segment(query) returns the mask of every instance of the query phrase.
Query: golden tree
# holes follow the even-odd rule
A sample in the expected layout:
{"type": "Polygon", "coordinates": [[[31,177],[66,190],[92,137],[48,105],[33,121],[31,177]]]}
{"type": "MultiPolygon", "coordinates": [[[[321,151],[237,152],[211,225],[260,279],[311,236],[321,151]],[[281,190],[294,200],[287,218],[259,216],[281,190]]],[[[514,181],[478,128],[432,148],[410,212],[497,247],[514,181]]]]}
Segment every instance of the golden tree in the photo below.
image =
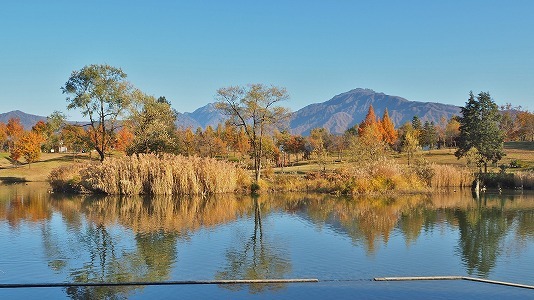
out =
{"type": "Polygon", "coordinates": [[[368,111],[368,112],[364,120],[359,124],[358,129],[358,134],[361,135],[366,128],[372,126],[372,125],[377,123],[377,118],[374,109],[372,105],[370,105],[368,111]]]}
{"type": "Polygon", "coordinates": [[[15,141],[11,153],[11,159],[18,160],[21,156],[25,159],[29,167],[31,163],[37,161],[40,157],[41,152],[40,150],[40,146],[43,139],[41,135],[33,131],[23,131],[20,135],[15,141]]]}
{"type": "Polygon", "coordinates": [[[7,131],[7,127],[5,123],[1,122],[0,123],[0,151],[3,150],[4,150],[4,146],[6,143],[8,139],[7,131]]]}
{"type": "Polygon", "coordinates": [[[380,123],[382,128],[383,138],[383,140],[391,146],[392,145],[397,141],[398,135],[397,131],[395,130],[394,125],[392,121],[389,116],[387,108],[386,109],[382,119],[380,123]]]}
{"type": "Polygon", "coordinates": [[[11,151],[14,146],[14,143],[24,131],[24,129],[21,123],[19,118],[10,118],[6,126],[7,140],[9,150],[11,151]]]}
{"type": "Polygon", "coordinates": [[[134,138],[134,134],[127,128],[129,127],[122,127],[116,134],[115,146],[115,150],[126,152],[126,150],[131,144],[134,138]]]}

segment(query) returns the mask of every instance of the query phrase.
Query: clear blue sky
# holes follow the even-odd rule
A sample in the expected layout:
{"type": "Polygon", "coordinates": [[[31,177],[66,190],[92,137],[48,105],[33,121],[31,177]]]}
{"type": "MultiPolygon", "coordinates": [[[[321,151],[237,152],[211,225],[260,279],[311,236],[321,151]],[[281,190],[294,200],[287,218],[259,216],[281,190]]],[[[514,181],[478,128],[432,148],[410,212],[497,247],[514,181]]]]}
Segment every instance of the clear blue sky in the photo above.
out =
{"type": "Polygon", "coordinates": [[[132,84],[149,94],[166,97],[179,112],[189,112],[214,100],[215,91],[222,86],[262,83],[286,87],[292,99],[285,104],[295,111],[311,103],[322,102],[340,93],[360,87],[419,101],[432,101],[458,105],[464,105],[470,91],[489,91],[498,104],[510,103],[534,110],[534,1],[395,1],[306,0],[232,1],[40,1],[3,1],[0,7],[0,113],[17,109],[33,114],[48,115],[55,110],[65,111],[73,119],[79,119],[79,113],[66,110],[66,102],[60,88],[67,80],[71,72],[89,64],[107,64],[124,69],[132,84]]]}

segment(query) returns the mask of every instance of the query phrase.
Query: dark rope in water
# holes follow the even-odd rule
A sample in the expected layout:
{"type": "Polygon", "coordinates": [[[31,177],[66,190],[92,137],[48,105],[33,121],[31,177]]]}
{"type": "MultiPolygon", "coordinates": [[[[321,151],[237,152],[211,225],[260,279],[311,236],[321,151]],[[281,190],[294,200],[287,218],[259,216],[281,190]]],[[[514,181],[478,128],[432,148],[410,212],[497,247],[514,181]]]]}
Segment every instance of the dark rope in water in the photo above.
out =
{"type": "Polygon", "coordinates": [[[371,279],[331,279],[321,280],[312,278],[296,279],[269,279],[247,280],[197,280],[175,281],[141,282],[105,282],[83,283],[6,283],[0,284],[0,289],[9,288],[39,288],[62,287],[106,287],[129,286],[154,286],[177,285],[221,285],[244,284],[269,284],[292,283],[306,283],[329,282],[352,282],[375,281],[381,282],[386,281],[418,281],[441,280],[464,280],[492,284],[521,288],[534,289],[534,286],[529,285],[506,282],[477,278],[461,276],[426,276],[424,277],[379,277],[371,279]]]}
{"type": "Polygon", "coordinates": [[[210,285],[245,284],[267,284],[290,283],[305,283],[318,282],[318,279],[261,279],[259,280],[196,280],[174,281],[143,282],[104,282],[82,283],[71,283],[67,282],[61,283],[8,283],[0,284],[0,288],[33,288],[56,287],[105,287],[128,286],[140,286],[185,285],[210,285]]]}

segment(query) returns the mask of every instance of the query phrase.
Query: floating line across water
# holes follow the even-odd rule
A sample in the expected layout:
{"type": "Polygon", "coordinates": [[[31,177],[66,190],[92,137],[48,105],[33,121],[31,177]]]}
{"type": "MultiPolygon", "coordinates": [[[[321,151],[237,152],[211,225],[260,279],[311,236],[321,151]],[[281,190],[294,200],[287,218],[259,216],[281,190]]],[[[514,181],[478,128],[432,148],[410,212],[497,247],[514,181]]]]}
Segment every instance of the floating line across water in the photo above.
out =
{"type": "Polygon", "coordinates": [[[269,284],[292,283],[307,283],[330,282],[340,282],[385,281],[409,281],[452,280],[464,280],[492,284],[521,288],[534,289],[534,286],[486,279],[462,276],[413,276],[411,277],[378,277],[370,280],[366,279],[331,279],[321,280],[314,278],[275,279],[225,280],[195,280],[173,281],[141,282],[104,282],[82,283],[71,283],[67,282],[59,283],[0,283],[0,289],[9,288],[37,288],[70,287],[106,287],[129,286],[154,286],[177,285],[222,285],[245,284],[269,284]]]}
{"type": "Polygon", "coordinates": [[[440,280],[463,280],[493,284],[513,287],[530,289],[534,289],[534,286],[530,285],[521,284],[492,280],[472,277],[460,276],[426,276],[424,277],[386,277],[374,278],[374,281],[417,281],[440,280]]]}
{"type": "Polygon", "coordinates": [[[196,280],[174,281],[143,282],[104,282],[82,283],[71,283],[67,282],[61,283],[8,283],[0,284],[0,288],[33,288],[56,287],[104,287],[127,286],[152,286],[175,285],[218,285],[241,284],[266,284],[289,283],[308,283],[319,282],[319,279],[309,278],[302,279],[269,279],[247,280],[196,280]]]}

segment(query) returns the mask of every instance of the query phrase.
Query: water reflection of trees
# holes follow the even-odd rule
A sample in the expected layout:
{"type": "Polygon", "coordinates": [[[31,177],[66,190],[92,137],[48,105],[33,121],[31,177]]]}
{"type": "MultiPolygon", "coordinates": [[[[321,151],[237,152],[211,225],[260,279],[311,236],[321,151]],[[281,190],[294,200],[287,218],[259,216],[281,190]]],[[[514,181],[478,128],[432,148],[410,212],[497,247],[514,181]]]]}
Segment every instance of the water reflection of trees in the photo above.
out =
{"type": "Polygon", "coordinates": [[[17,184],[13,185],[0,185],[0,220],[5,220],[13,229],[19,226],[21,222],[39,223],[41,221],[51,218],[52,210],[50,206],[47,202],[48,196],[45,189],[29,189],[23,184],[17,184]]]}
{"type": "MultiPolygon", "coordinates": [[[[222,271],[217,272],[215,276],[218,279],[230,280],[249,279],[270,279],[283,278],[285,274],[289,273],[291,269],[291,265],[288,253],[280,248],[276,240],[270,239],[267,242],[263,232],[262,219],[262,199],[256,196],[252,200],[254,207],[254,227],[253,232],[250,237],[242,239],[232,248],[228,250],[226,254],[227,264],[222,271]]],[[[275,290],[284,288],[285,284],[250,284],[249,288],[252,293],[260,292],[267,289],[271,290],[275,290]]],[[[234,290],[239,290],[244,287],[241,285],[223,285],[222,287],[234,290]]]]}
{"type": "MultiPolygon", "coordinates": [[[[169,280],[173,265],[177,259],[176,245],[178,240],[201,228],[210,227],[232,221],[246,212],[247,207],[234,197],[221,197],[206,199],[201,198],[177,200],[170,197],[143,198],[139,197],[124,198],[116,197],[106,197],[102,198],[90,196],[65,199],[61,196],[51,202],[52,206],[62,212],[70,232],[76,239],[76,243],[63,244],[52,236],[49,230],[43,231],[45,250],[50,259],[52,268],[67,269],[73,282],[122,282],[159,281],[169,280]],[[117,224],[133,230],[134,234],[135,247],[115,249],[123,242],[120,236],[110,233],[117,224]],[[67,251],[70,257],[87,257],[82,266],[61,264],[67,251]],[[75,217],[76,214],[83,215],[88,222],[79,222],[85,218],[75,217]]],[[[124,287],[72,287],[65,290],[69,296],[76,299],[121,297],[140,287],[126,286],[124,287]]]]}
{"type": "MultiPolygon", "coordinates": [[[[531,196],[520,196],[485,195],[481,200],[474,200],[471,195],[462,193],[425,196],[366,198],[359,199],[332,197],[325,195],[263,195],[255,201],[248,197],[235,198],[234,194],[212,198],[176,199],[169,197],[148,198],[136,197],[129,198],[111,197],[100,198],[79,196],[72,198],[26,189],[0,189],[0,219],[16,229],[23,221],[40,225],[45,253],[51,269],[69,274],[71,280],[78,282],[101,281],[111,282],[122,281],[169,280],[173,264],[178,258],[176,246],[180,239],[186,239],[197,230],[228,223],[243,217],[255,218],[249,233],[226,251],[226,264],[215,276],[222,279],[265,278],[282,277],[291,270],[289,254],[263,227],[264,218],[274,211],[283,211],[294,214],[319,226],[327,226],[350,237],[355,244],[362,245],[371,256],[379,250],[379,241],[387,243],[393,231],[401,233],[408,245],[417,240],[422,232],[448,226],[459,229],[459,237],[457,251],[468,273],[486,277],[495,266],[498,257],[510,251],[510,247],[521,247],[534,238],[534,203],[531,196]],[[70,237],[59,236],[48,221],[58,211],[70,237]],[[124,249],[120,235],[114,229],[117,225],[132,230],[134,244],[124,249]],[[511,238],[515,243],[504,243],[511,238]]],[[[130,293],[135,287],[118,288],[71,288],[66,291],[72,298],[113,297],[130,293]]],[[[284,287],[275,285],[256,285],[249,288],[254,292],[267,288],[274,289],[284,287]]]]}

